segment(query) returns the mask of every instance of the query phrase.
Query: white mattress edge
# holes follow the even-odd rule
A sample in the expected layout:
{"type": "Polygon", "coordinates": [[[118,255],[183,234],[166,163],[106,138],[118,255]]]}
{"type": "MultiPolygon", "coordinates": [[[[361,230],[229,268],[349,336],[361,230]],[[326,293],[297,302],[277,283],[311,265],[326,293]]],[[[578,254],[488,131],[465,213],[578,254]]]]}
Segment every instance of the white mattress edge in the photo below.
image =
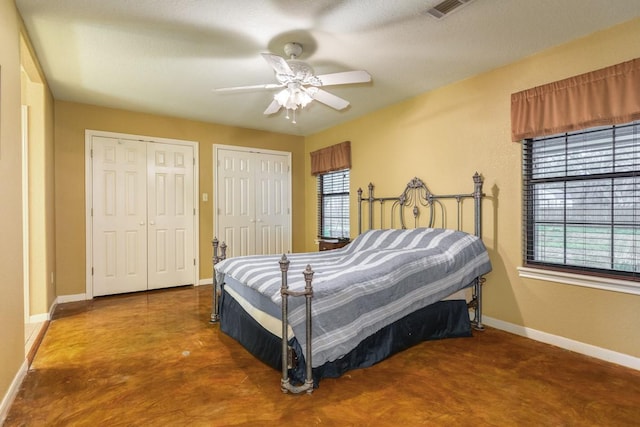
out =
{"type": "MultiPolygon", "coordinates": [[[[282,324],[281,320],[263,311],[256,308],[240,295],[231,288],[226,286],[224,290],[227,293],[252,317],[264,328],[274,335],[282,339],[282,324]]],[[[292,329],[289,325],[287,334],[289,340],[295,336],[292,329]]]]}

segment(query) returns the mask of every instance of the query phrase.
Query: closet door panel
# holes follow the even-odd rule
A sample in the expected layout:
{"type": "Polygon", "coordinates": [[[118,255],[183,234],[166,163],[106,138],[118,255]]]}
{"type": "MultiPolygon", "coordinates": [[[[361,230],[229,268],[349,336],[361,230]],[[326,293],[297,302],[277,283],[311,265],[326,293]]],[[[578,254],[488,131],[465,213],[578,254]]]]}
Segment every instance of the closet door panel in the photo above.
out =
{"type": "Polygon", "coordinates": [[[92,199],[93,222],[92,231],[93,253],[93,295],[97,296],[144,290],[148,287],[146,266],[147,256],[146,199],[146,147],[134,141],[103,137],[94,137],[92,141],[92,199]]]}
{"type": "Polygon", "coordinates": [[[260,254],[280,254],[290,252],[290,163],[288,154],[266,153],[244,149],[216,148],[216,169],[214,185],[216,189],[215,234],[228,245],[227,257],[260,254]]]}
{"type": "Polygon", "coordinates": [[[150,143],[148,150],[148,216],[149,230],[148,289],[193,284],[194,243],[193,239],[194,225],[193,168],[193,150],[190,146],[156,143],[150,143]]]}
{"type": "Polygon", "coordinates": [[[258,239],[257,244],[263,254],[279,254],[291,252],[290,243],[289,226],[290,222],[289,171],[288,158],[282,155],[272,154],[261,154],[256,160],[257,165],[255,176],[256,185],[260,190],[256,210],[256,218],[258,239]]]}
{"type": "Polygon", "coordinates": [[[217,210],[218,230],[219,239],[225,242],[229,249],[227,257],[256,254],[255,238],[255,189],[253,185],[253,166],[252,153],[239,151],[223,150],[219,156],[217,162],[218,166],[216,175],[218,180],[216,187],[218,189],[217,196],[218,206],[217,210]]]}

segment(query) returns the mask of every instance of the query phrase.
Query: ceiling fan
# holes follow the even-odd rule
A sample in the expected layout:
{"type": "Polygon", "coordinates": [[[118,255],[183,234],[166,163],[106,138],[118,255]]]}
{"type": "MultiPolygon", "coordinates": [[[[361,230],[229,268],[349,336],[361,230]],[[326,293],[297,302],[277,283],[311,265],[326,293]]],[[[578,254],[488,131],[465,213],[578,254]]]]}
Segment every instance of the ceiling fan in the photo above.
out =
{"type": "Polygon", "coordinates": [[[287,111],[287,120],[289,116],[289,111],[293,111],[293,123],[295,123],[295,111],[308,105],[311,101],[316,100],[337,110],[342,110],[348,106],[349,102],[322,89],[324,86],[359,83],[370,82],[371,76],[363,70],[341,72],[319,75],[314,75],[313,69],[306,63],[296,59],[302,52],[302,44],[291,42],[284,45],[284,52],[291,59],[287,60],[277,55],[266,53],[261,54],[268,64],[274,69],[277,83],[221,88],[215,90],[219,92],[225,92],[241,90],[262,89],[275,89],[284,88],[275,94],[273,100],[263,113],[267,115],[274,114],[284,107],[287,111]]]}

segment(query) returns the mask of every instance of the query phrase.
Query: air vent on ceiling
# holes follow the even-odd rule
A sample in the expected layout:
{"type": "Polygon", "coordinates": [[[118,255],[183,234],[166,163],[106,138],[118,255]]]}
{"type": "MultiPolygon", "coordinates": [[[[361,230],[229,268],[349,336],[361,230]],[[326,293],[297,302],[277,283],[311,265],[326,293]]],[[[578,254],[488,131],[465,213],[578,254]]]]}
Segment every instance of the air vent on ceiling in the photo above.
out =
{"type": "Polygon", "coordinates": [[[473,1],[474,0],[444,0],[426,11],[427,14],[437,19],[442,19],[442,18],[463,6],[473,1]]]}

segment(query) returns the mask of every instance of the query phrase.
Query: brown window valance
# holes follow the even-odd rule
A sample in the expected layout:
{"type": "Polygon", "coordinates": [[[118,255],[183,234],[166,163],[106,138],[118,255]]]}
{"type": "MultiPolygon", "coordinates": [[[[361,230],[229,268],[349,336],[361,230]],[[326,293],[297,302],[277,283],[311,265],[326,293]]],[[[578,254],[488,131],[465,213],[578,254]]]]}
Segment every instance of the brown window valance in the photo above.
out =
{"type": "Polygon", "coordinates": [[[519,141],[523,139],[583,129],[590,127],[625,123],[640,119],[640,57],[632,60],[598,70],[522,91],[511,95],[511,107],[512,141],[519,141]]]}
{"type": "Polygon", "coordinates": [[[311,173],[315,175],[343,169],[351,169],[351,156],[350,141],[345,141],[345,142],[324,148],[310,153],[311,159],[311,173]]]}

